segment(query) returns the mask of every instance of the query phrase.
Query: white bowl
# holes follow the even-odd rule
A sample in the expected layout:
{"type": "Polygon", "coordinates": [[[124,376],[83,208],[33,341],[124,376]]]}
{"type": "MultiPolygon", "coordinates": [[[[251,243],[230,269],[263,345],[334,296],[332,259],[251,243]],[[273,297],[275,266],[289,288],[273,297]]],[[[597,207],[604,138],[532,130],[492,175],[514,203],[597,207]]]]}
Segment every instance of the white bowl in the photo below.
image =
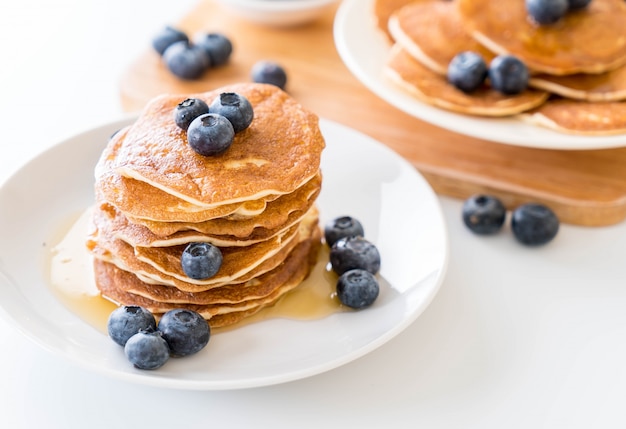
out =
{"type": "Polygon", "coordinates": [[[262,24],[276,26],[293,26],[307,23],[317,18],[338,0],[219,0],[219,3],[237,15],[247,20],[262,24]]]}

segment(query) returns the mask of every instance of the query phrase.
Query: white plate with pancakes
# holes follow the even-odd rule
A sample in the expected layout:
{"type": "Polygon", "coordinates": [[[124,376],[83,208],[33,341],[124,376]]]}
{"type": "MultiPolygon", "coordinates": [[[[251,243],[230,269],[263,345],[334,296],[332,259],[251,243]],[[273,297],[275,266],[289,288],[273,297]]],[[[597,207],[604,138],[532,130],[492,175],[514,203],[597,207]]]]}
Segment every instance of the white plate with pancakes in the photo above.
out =
{"type": "Polygon", "coordinates": [[[374,0],[346,0],[340,6],[336,15],[334,29],[335,43],[340,56],[348,68],[368,89],[393,106],[419,119],[460,134],[500,143],[542,149],[579,150],[613,148],[626,146],[626,138],[623,134],[600,136],[578,135],[563,133],[529,123],[513,117],[499,118],[491,118],[460,114],[435,107],[419,100],[392,83],[383,76],[383,69],[391,49],[391,43],[374,22],[373,9],[374,0]]]}
{"type": "Polygon", "coordinates": [[[194,356],[171,359],[159,370],[145,371],[134,368],[126,359],[122,349],[92,322],[99,316],[106,326],[106,316],[80,315],[76,307],[61,301],[51,286],[49,269],[51,249],[77,217],[94,202],[94,166],[110,136],[135,119],[127,118],[86,132],[61,142],[27,163],[2,185],[0,193],[0,313],[22,333],[47,350],[90,370],[122,380],[161,387],[195,390],[220,390],[256,387],[302,379],[346,364],[380,347],[415,321],[436,295],[446,271],[448,255],[447,233],[437,197],[423,177],[406,161],[390,149],[366,136],[327,120],[320,121],[327,145],[322,157],[323,187],[319,200],[321,224],[337,216],[351,214],[363,223],[366,235],[379,249],[382,256],[381,293],[372,307],[359,311],[338,311],[312,318],[270,318],[213,333],[208,346],[194,356]]]}

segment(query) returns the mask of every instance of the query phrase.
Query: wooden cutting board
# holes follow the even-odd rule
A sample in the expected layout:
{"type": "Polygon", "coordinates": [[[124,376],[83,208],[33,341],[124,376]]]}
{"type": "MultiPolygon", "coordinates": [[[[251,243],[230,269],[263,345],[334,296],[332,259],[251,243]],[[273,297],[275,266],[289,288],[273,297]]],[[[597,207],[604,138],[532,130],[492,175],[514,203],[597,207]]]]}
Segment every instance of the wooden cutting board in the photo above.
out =
{"type": "Polygon", "coordinates": [[[343,63],[335,48],[332,29],[335,9],[330,9],[327,14],[314,23],[294,28],[272,28],[248,22],[223,9],[211,0],[203,0],[179,22],[173,24],[190,34],[200,31],[221,32],[230,38],[235,48],[228,66],[209,70],[200,81],[182,82],[170,74],[150,47],[131,64],[120,79],[120,95],[123,108],[130,112],[139,111],[149,99],[161,93],[185,93],[200,92],[234,82],[250,81],[250,68],[259,60],[274,60],[284,65],[289,77],[286,91],[320,116],[343,124],[369,135],[392,148],[411,162],[429,182],[437,193],[463,199],[475,193],[484,192],[498,195],[509,208],[528,201],[542,202],[552,207],[563,222],[589,226],[602,226],[620,222],[626,218],[626,148],[582,151],[561,151],[518,147],[471,138],[439,128],[414,118],[394,108],[373,94],[352,75],[343,63]]]}

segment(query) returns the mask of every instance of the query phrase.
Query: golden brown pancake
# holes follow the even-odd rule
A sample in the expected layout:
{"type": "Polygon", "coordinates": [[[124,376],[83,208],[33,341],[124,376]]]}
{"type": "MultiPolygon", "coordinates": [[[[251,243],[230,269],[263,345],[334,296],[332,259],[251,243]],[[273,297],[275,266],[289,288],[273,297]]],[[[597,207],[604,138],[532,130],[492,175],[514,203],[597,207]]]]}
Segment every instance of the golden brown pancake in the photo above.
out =
{"type": "Polygon", "coordinates": [[[391,15],[405,5],[415,2],[419,2],[421,0],[374,0],[372,14],[376,27],[389,38],[389,40],[393,42],[393,38],[388,29],[388,22],[391,15]]]}
{"type": "MultiPolygon", "coordinates": [[[[194,96],[210,103],[223,92],[235,92],[247,97],[254,110],[254,119],[248,128],[236,134],[232,146],[221,155],[207,157],[198,154],[188,145],[185,132],[177,127],[173,119],[173,110],[185,97],[169,95],[163,95],[150,102],[134,124],[130,127],[117,152],[112,168],[121,176],[144,182],[189,203],[208,209],[224,205],[247,201],[258,200],[269,195],[281,195],[291,193],[316,175],[319,169],[320,155],[324,147],[324,140],[319,129],[317,116],[308,111],[283,91],[273,85],[253,84],[237,84],[194,96]]],[[[139,194],[127,198],[141,198],[139,194]]]]}
{"type": "Polygon", "coordinates": [[[122,270],[112,264],[97,260],[93,263],[98,286],[104,296],[114,302],[125,305],[140,305],[158,315],[181,306],[198,312],[209,321],[212,328],[231,325],[259,311],[263,308],[276,302],[285,294],[299,285],[308,275],[315,262],[320,245],[321,231],[316,227],[309,238],[301,242],[281,265],[273,271],[255,280],[252,284],[230,285],[197,295],[180,293],[173,288],[167,289],[144,284],[130,272],[122,270]],[[136,290],[143,294],[132,293],[128,290],[136,290]]]}
{"type": "Polygon", "coordinates": [[[268,203],[266,209],[259,215],[252,218],[240,219],[232,219],[228,217],[195,223],[183,222],[156,222],[128,217],[132,222],[146,227],[156,235],[163,237],[182,231],[192,230],[209,235],[228,235],[243,239],[258,235],[268,238],[278,229],[282,229],[286,224],[294,222],[301,218],[312,205],[319,194],[321,186],[321,172],[292,194],[288,194],[268,203]]]}
{"type": "Polygon", "coordinates": [[[557,75],[565,75],[579,73],[599,73],[614,69],[626,63],[626,34],[624,25],[626,21],[626,3],[622,0],[593,0],[588,7],[581,10],[568,12],[563,18],[553,25],[537,25],[529,17],[523,0],[456,0],[460,14],[467,29],[473,37],[490,50],[498,54],[511,54],[517,56],[533,71],[557,75]]]}
{"type": "Polygon", "coordinates": [[[592,103],[566,99],[551,99],[542,106],[520,115],[522,119],[530,123],[566,133],[595,136],[612,135],[626,133],[626,102],[622,101],[604,102],[596,102],[592,103]]]}
{"type": "Polygon", "coordinates": [[[531,86],[568,98],[595,102],[598,101],[617,101],[626,99],[626,64],[614,70],[599,74],[578,74],[566,76],[539,75],[532,78],[530,82],[531,86]]]}
{"type": "Polygon", "coordinates": [[[548,94],[542,91],[534,90],[528,90],[516,95],[505,95],[486,86],[478,89],[470,94],[465,93],[447,82],[446,77],[436,73],[422,65],[396,44],[392,49],[385,70],[385,75],[394,83],[424,102],[452,111],[467,114],[498,117],[511,115],[525,111],[542,104],[548,98],[548,94]]]}
{"type": "Polygon", "coordinates": [[[449,62],[458,54],[464,51],[472,51],[481,55],[487,64],[493,59],[494,55],[475,40],[470,34],[466,32],[456,6],[455,2],[436,0],[413,3],[403,7],[392,14],[389,20],[389,30],[395,41],[408,53],[415,59],[438,74],[446,75],[449,62]]]}

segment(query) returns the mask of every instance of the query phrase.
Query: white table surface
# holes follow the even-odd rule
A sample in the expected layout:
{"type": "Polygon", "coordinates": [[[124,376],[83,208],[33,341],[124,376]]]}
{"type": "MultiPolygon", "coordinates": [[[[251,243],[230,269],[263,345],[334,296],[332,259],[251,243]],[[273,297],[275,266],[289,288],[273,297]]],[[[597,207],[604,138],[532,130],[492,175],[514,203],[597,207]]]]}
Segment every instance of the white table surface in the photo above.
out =
{"type": "MultiPolygon", "coordinates": [[[[0,418],[4,428],[210,427],[216,424],[233,428],[401,427],[414,428],[626,428],[626,223],[604,228],[586,228],[563,225],[556,240],[543,248],[525,248],[515,243],[508,228],[496,237],[483,238],[472,235],[460,222],[461,201],[444,197],[440,198],[450,235],[450,261],[447,276],[432,304],[406,331],[374,352],[346,366],[303,380],[265,388],[211,392],[165,390],[116,381],[78,368],[31,343],[5,320],[0,317],[0,418]]],[[[116,79],[132,59],[148,45],[152,34],[163,25],[173,22],[195,2],[143,0],[98,2],[86,0],[32,0],[0,4],[0,38],[2,45],[0,66],[0,184],[34,154],[63,138],[120,116],[116,79]]]]}

